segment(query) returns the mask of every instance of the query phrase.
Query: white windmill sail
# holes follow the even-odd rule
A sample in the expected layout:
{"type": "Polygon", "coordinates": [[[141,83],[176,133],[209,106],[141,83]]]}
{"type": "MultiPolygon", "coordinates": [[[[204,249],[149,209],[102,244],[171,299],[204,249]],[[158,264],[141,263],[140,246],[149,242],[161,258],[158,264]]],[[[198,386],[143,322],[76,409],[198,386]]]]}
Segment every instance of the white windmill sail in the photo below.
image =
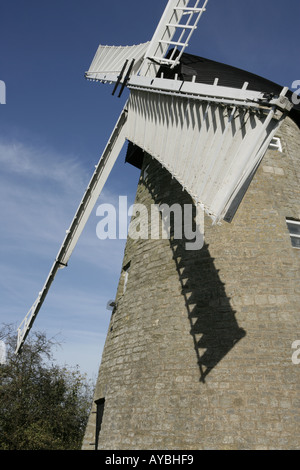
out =
{"type": "Polygon", "coordinates": [[[18,329],[18,333],[16,353],[19,353],[38,313],[43,303],[58,270],[66,266],[94,206],[112,169],[125,141],[125,124],[127,117],[127,112],[123,110],[101,157],[77,210],[69,229],[66,232],[66,236],[61,246],[45,283],[37,298],[20,325],[18,329]]]}
{"type": "Polygon", "coordinates": [[[107,46],[99,45],[99,46],[92,62],[88,70],[85,75],[87,79],[100,81],[106,83],[106,82],[113,83],[120,81],[127,76],[129,70],[131,75],[136,75],[140,68],[146,51],[150,43],[149,42],[138,45],[130,46],[107,46]],[[131,63],[132,65],[130,70],[131,63]]]}
{"type": "Polygon", "coordinates": [[[158,71],[160,65],[167,65],[173,68],[179,63],[181,56],[189,44],[193,32],[197,29],[197,25],[209,0],[170,0],[167,5],[147,50],[145,56],[145,60],[141,68],[140,76],[150,76],[155,77],[158,71]],[[166,54],[171,47],[172,51],[170,57],[166,58],[166,54]]]}
{"type": "Polygon", "coordinates": [[[230,220],[234,213],[233,208],[245,193],[248,182],[263,156],[270,142],[285,116],[286,109],[291,109],[290,101],[284,97],[287,89],[283,89],[281,98],[266,102],[262,93],[214,85],[196,84],[174,80],[156,79],[149,81],[139,77],[128,85],[131,91],[128,103],[128,119],[126,133],[126,138],[153,156],[176,178],[192,197],[216,223],[225,217],[230,220]]]}

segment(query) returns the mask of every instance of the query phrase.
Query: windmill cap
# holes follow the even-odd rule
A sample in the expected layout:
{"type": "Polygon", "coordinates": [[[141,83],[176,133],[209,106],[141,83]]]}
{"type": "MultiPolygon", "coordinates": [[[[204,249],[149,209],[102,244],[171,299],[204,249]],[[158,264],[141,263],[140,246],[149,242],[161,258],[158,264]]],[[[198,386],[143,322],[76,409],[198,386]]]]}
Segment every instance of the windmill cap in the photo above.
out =
{"type": "MultiPolygon", "coordinates": [[[[221,86],[241,89],[246,81],[248,84],[247,89],[260,92],[273,97],[279,96],[283,88],[283,86],[260,76],[236,67],[191,54],[183,53],[180,59],[180,63],[173,69],[162,65],[157,75],[160,76],[163,71],[164,78],[175,78],[176,73],[179,79],[186,81],[190,81],[195,80],[196,83],[214,84],[216,78],[218,78],[218,85],[221,86]]],[[[294,104],[289,115],[296,123],[300,128],[300,104],[294,104]]],[[[290,89],[285,95],[291,102],[293,93],[290,89]]],[[[173,52],[169,51],[168,56],[173,52]]]]}

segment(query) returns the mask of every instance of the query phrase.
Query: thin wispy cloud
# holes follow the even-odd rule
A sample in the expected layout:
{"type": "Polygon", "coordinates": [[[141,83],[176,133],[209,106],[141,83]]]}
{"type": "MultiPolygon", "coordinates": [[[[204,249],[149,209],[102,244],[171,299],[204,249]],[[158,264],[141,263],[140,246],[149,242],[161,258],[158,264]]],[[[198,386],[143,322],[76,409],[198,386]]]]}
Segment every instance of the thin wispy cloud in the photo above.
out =
{"type": "Polygon", "coordinates": [[[72,156],[61,155],[51,149],[40,147],[36,147],[20,142],[0,142],[0,162],[2,170],[19,175],[25,178],[29,181],[31,180],[36,182],[50,184],[48,183],[56,184],[62,187],[66,192],[84,184],[88,176],[86,172],[83,168],[78,157],[72,156]]]}
{"type": "MultiPolygon", "coordinates": [[[[46,148],[38,148],[19,142],[6,142],[0,141],[0,205],[2,222],[1,227],[1,235],[7,239],[7,247],[17,243],[18,250],[26,246],[26,250],[32,250],[36,253],[44,253],[62,241],[65,233],[71,222],[86,187],[92,174],[84,168],[79,158],[75,156],[71,157],[56,153],[46,148]]],[[[118,195],[112,194],[108,191],[104,190],[100,200],[116,203],[118,195]]],[[[96,233],[89,233],[90,244],[97,244],[96,233]]],[[[86,236],[85,244],[89,243],[86,236]]]]}

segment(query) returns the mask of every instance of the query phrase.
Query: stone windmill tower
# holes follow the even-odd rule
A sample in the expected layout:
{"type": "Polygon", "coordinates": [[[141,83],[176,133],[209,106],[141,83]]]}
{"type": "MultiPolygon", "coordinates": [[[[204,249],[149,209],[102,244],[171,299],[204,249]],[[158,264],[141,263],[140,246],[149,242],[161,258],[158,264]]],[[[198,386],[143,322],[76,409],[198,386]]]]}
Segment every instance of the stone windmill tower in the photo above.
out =
{"type": "Polygon", "coordinates": [[[292,345],[296,338],[299,319],[300,236],[299,165],[300,136],[298,108],[292,104],[289,90],[250,73],[186,53],[185,49],[208,1],[170,0],[150,43],[127,47],[100,46],[86,75],[88,79],[115,83],[113,93],[128,86],[130,95],[101,158],[43,288],[20,328],[17,348],[19,352],[58,269],[66,265],[89,215],[125,140],[129,141],[126,160],[142,170],[135,202],[137,209],[130,224],[135,234],[142,225],[148,229],[142,236],[128,237],[120,279],[103,354],[90,417],[82,449],[220,449],[299,448],[297,388],[299,384],[299,370],[292,360],[292,345]]]}

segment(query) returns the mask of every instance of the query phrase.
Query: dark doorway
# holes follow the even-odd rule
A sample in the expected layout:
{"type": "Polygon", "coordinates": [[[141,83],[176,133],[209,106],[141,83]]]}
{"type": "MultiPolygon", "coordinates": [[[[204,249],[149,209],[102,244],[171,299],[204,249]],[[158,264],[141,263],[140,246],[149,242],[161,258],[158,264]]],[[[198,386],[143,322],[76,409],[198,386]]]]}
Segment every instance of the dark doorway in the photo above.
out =
{"type": "Polygon", "coordinates": [[[98,442],[101,429],[102,422],[104,410],[105,399],[103,398],[102,398],[95,401],[96,407],[96,424],[95,443],[95,450],[98,450],[98,442]]]}

